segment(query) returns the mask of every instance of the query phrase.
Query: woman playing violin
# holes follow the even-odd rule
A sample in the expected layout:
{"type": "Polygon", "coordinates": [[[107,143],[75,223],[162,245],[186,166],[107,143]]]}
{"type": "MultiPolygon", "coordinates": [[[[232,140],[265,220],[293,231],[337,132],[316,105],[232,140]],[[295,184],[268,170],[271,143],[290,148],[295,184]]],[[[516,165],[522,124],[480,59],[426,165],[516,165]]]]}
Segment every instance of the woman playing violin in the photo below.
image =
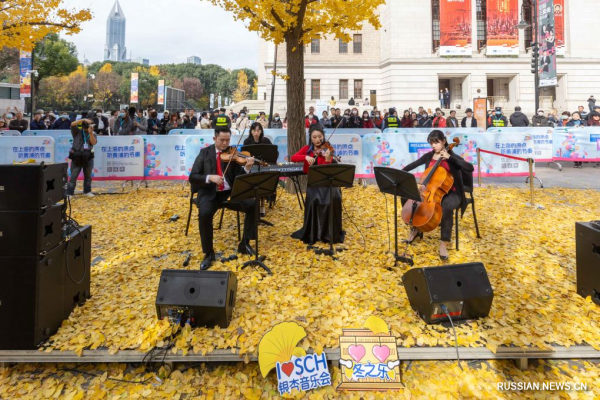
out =
{"type": "MultiPolygon", "coordinates": [[[[341,193],[339,188],[333,188],[333,199],[330,199],[329,188],[307,188],[305,204],[304,223],[302,228],[292,234],[293,238],[301,240],[308,244],[313,244],[318,241],[329,242],[333,239],[333,243],[343,243],[345,233],[342,229],[342,216],[341,193]],[[333,236],[329,229],[329,201],[333,201],[332,209],[333,214],[333,236]]],[[[304,173],[308,172],[310,166],[336,163],[330,143],[326,142],[323,128],[318,124],[314,124],[309,127],[310,145],[305,146],[292,156],[291,162],[304,162],[304,173]]]]}
{"type": "MultiPolygon", "coordinates": [[[[416,161],[404,167],[403,171],[410,171],[418,167],[423,165],[427,168],[433,166],[441,157],[442,161],[438,168],[444,168],[454,177],[454,184],[443,198],[441,203],[442,209],[442,216],[440,225],[441,237],[439,252],[440,257],[443,261],[448,259],[448,253],[447,246],[451,239],[453,224],[453,217],[454,211],[460,206],[463,213],[467,206],[463,181],[472,181],[473,166],[451,150],[447,150],[448,144],[447,140],[443,132],[439,130],[433,130],[428,137],[428,141],[432,148],[432,151],[425,154],[416,161]]],[[[414,227],[409,240],[411,244],[417,237],[422,238],[424,234],[414,227]]],[[[427,188],[419,184],[419,188],[422,192],[427,188]]]]}

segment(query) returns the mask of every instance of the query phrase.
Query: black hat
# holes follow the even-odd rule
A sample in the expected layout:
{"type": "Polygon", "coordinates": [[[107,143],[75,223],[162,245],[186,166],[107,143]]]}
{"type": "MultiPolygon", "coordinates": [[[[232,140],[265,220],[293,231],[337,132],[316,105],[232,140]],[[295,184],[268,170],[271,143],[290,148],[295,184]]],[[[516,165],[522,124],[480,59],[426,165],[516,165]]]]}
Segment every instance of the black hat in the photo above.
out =
{"type": "Polygon", "coordinates": [[[226,108],[225,107],[221,107],[219,110],[222,112],[226,112],[226,108]]]}
{"type": "Polygon", "coordinates": [[[500,107],[495,107],[495,111],[502,111],[502,108],[500,107]]]}
{"type": "Polygon", "coordinates": [[[467,108],[465,111],[465,113],[467,113],[471,112],[472,114],[473,110],[471,108],[467,108]]]}

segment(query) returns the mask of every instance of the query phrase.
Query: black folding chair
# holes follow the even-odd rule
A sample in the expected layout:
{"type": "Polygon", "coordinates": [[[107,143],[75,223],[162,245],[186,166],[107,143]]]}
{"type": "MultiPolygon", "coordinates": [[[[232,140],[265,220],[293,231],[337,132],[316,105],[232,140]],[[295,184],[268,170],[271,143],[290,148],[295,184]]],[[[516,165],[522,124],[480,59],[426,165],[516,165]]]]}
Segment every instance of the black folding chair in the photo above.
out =
{"type": "MultiPolygon", "coordinates": [[[[236,211],[237,217],[237,228],[238,240],[241,240],[240,212],[243,212],[243,208],[240,203],[227,201],[220,204],[219,209],[221,210],[221,214],[217,230],[221,230],[225,209],[236,211]]],[[[185,235],[188,236],[189,228],[191,220],[191,216],[195,198],[197,197],[197,189],[192,186],[191,189],[191,193],[189,205],[188,219],[187,220],[185,235]]]]}
{"type": "MultiPolygon", "coordinates": [[[[467,207],[470,203],[471,206],[474,220],[477,236],[477,238],[481,238],[478,226],[475,207],[475,201],[473,195],[473,186],[464,186],[465,191],[465,195],[467,202],[467,207]]],[[[455,232],[456,250],[459,250],[459,213],[461,209],[460,207],[455,210],[455,232]]],[[[461,218],[463,217],[464,213],[465,212],[461,213],[461,218]]]]}

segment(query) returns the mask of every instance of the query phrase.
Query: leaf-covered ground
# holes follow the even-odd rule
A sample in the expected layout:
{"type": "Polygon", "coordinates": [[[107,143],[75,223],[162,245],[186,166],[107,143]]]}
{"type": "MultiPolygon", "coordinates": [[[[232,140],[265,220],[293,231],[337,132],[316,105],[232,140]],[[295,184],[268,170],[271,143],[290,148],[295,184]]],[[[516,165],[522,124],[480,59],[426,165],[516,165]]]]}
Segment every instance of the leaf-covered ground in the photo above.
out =
{"type": "MultiPolygon", "coordinates": [[[[276,377],[274,372],[262,379],[257,363],[230,365],[178,366],[167,379],[168,368],[159,371],[160,381],[154,373],[146,373],[143,367],[135,367],[122,364],[78,365],[29,364],[0,371],[0,399],[46,399],[53,398],[66,400],[91,399],[190,399],[194,398],[213,399],[263,399],[278,398],[276,377]],[[145,383],[125,383],[116,379],[145,383]]],[[[550,398],[575,399],[592,399],[600,397],[600,364],[596,361],[571,361],[541,360],[531,363],[528,369],[524,371],[517,369],[512,361],[461,362],[462,371],[455,362],[443,361],[403,363],[401,367],[405,389],[393,392],[335,392],[341,376],[339,368],[332,368],[333,386],[298,395],[294,398],[327,399],[335,398],[352,399],[477,399],[489,398],[534,399],[550,398]],[[587,391],[498,391],[498,382],[533,383],[579,383],[587,385],[587,391]]]]}
{"type": "MultiPolygon", "coordinates": [[[[217,262],[212,269],[236,271],[238,279],[237,303],[229,329],[197,329],[185,332],[178,339],[175,351],[205,353],[214,349],[239,348],[242,353],[256,353],[259,340],[270,327],[281,321],[296,321],[306,329],[308,336],[300,345],[307,348],[337,347],[342,328],[360,327],[369,315],[378,315],[388,323],[400,346],[452,346],[455,339],[447,328],[425,325],[412,311],[400,279],[408,267],[400,264],[395,270],[388,248],[388,227],[393,228],[393,205],[391,197],[387,197],[388,215],[386,219],[386,199],[375,187],[344,189],[344,226],[347,232],[347,249],[336,262],[325,256],[316,256],[301,243],[288,236],[302,225],[302,214],[294,196],[282,193],[276,208],[266,216],[276,227],[260,227],[261,251],[275,275],[266,277],[259,269],[238,269],[248,256],[226,263],[217,262]]],[[[471,210],[467,211],[461,222],[460,251],[450,250],[450,263],[481,261],[485,264],[495,295],[489,317],[458,327],[459,346],[496,348],[503,345],[547,347],[553,345],[571,346],[586,343],[600,350],[600,307],[576,295],[575,222],[598,219],[600,192],[591,190],[546,189],[537,191],[536,202],[545,206],[543,210],[529,208],[527,191],[520,189],[481,188],[475,190],[478,220],[483,239],[476,239],[471,210]]],[[[174,184],[125,193],[73,199],[73,215],[80,223],[93,225],[92,298],[82,307],[75,310],[46,347],[46,351],[106,348],[113,352],[122,349],[148,350],[163,345],[170,329],[168,323],[156,320],[155,297],[161,269],[182,269],[187,250],[194,254],[188,269],[198,269],[202,257],[195,209],[189,236],[184,235],[190,189],[174,184]],[[169,222],[174,213],[182,216],[177,222],[169,222]]],[[[412,248],[416,267],[442,265],[437,254],[439,235],[438,229],[412,248]]],[[[234,253],[237,243],[234,213],[226,212],[223,230],[215,232],[216,248],[228,255],[234,253]]],[[[408,231],[401,223],[401,237],[408,231]]]]}

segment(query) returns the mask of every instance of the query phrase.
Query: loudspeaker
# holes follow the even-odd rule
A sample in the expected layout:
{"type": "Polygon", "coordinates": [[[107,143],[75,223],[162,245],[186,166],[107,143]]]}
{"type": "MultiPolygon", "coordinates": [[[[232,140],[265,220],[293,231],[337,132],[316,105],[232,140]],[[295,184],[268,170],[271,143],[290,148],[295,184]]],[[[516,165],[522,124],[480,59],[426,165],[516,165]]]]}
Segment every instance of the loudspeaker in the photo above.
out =
{"type": "Polygon", "coordinates": [[[65,205],[59,204],[35,211],[0,211],[0,255],[5,256],[33,256],[50,250],[57,246],[62,240],[63,236],[62,228],[64,223],[63,210],[65,205]]]}
{"type": "Polygon", "coordinates": [[[416,268],[410,270],[405,273],[402,279],[411,306],[426,323],[436,323],[448,319],[443,310],[442,303],[446,307],[453,320],[470,319],[485,317],[489,314],[493,298],[493,292],[484,265],[478,262],[438,267],[416,268]]]}
{"type": "Polygon", "coordinates": [[[74,308],[78,305],[83,305],[87,299],[91,298],[90,287],[91,249],[92,229],[91,225],[86,225],[74,230],[70,233],[70,240],[65,243],[64,301],[64,319],[68,318],[74,308]]]}
{"type": "Polygon", "coordinates": [[[63,243],[43,256],[33,255],[29,257],[0,257],[0,318],[2,322],[0,330],[0,350],[21,350],[34,349],[57,331],[61,324],[64,316],[63,303],[64,271],[64,252],[65,248],[63,243]]]}
{"type": "Polygon", "coordinates": [[[592,301],[596,304],[600,306],[600,222],[576,222],[576,257],[577,279],[577,293],[584,297],[591,296],[592,301]]]}
{"type": "Polygon", "coordinates": [[[38,211],[41,207],[53,205],[64,199],[65,192],[64,187],[67,181],[67,163],[49,164],[50,165],[43,164],[0,165],[0,210],[27,211],[38,211]]]}
{"type": "Polygon", "coordinates": [[[225,328],[229,326],[235,303],[237,287],[237,277],[233,272],[209,271],[163,270],[161,276],[156,299],[156,311],[159,319],[167,318],[173,322],[179,321],[184,324],[189,319],[190,325],[211,327],[218,326],[225,328]]]}

